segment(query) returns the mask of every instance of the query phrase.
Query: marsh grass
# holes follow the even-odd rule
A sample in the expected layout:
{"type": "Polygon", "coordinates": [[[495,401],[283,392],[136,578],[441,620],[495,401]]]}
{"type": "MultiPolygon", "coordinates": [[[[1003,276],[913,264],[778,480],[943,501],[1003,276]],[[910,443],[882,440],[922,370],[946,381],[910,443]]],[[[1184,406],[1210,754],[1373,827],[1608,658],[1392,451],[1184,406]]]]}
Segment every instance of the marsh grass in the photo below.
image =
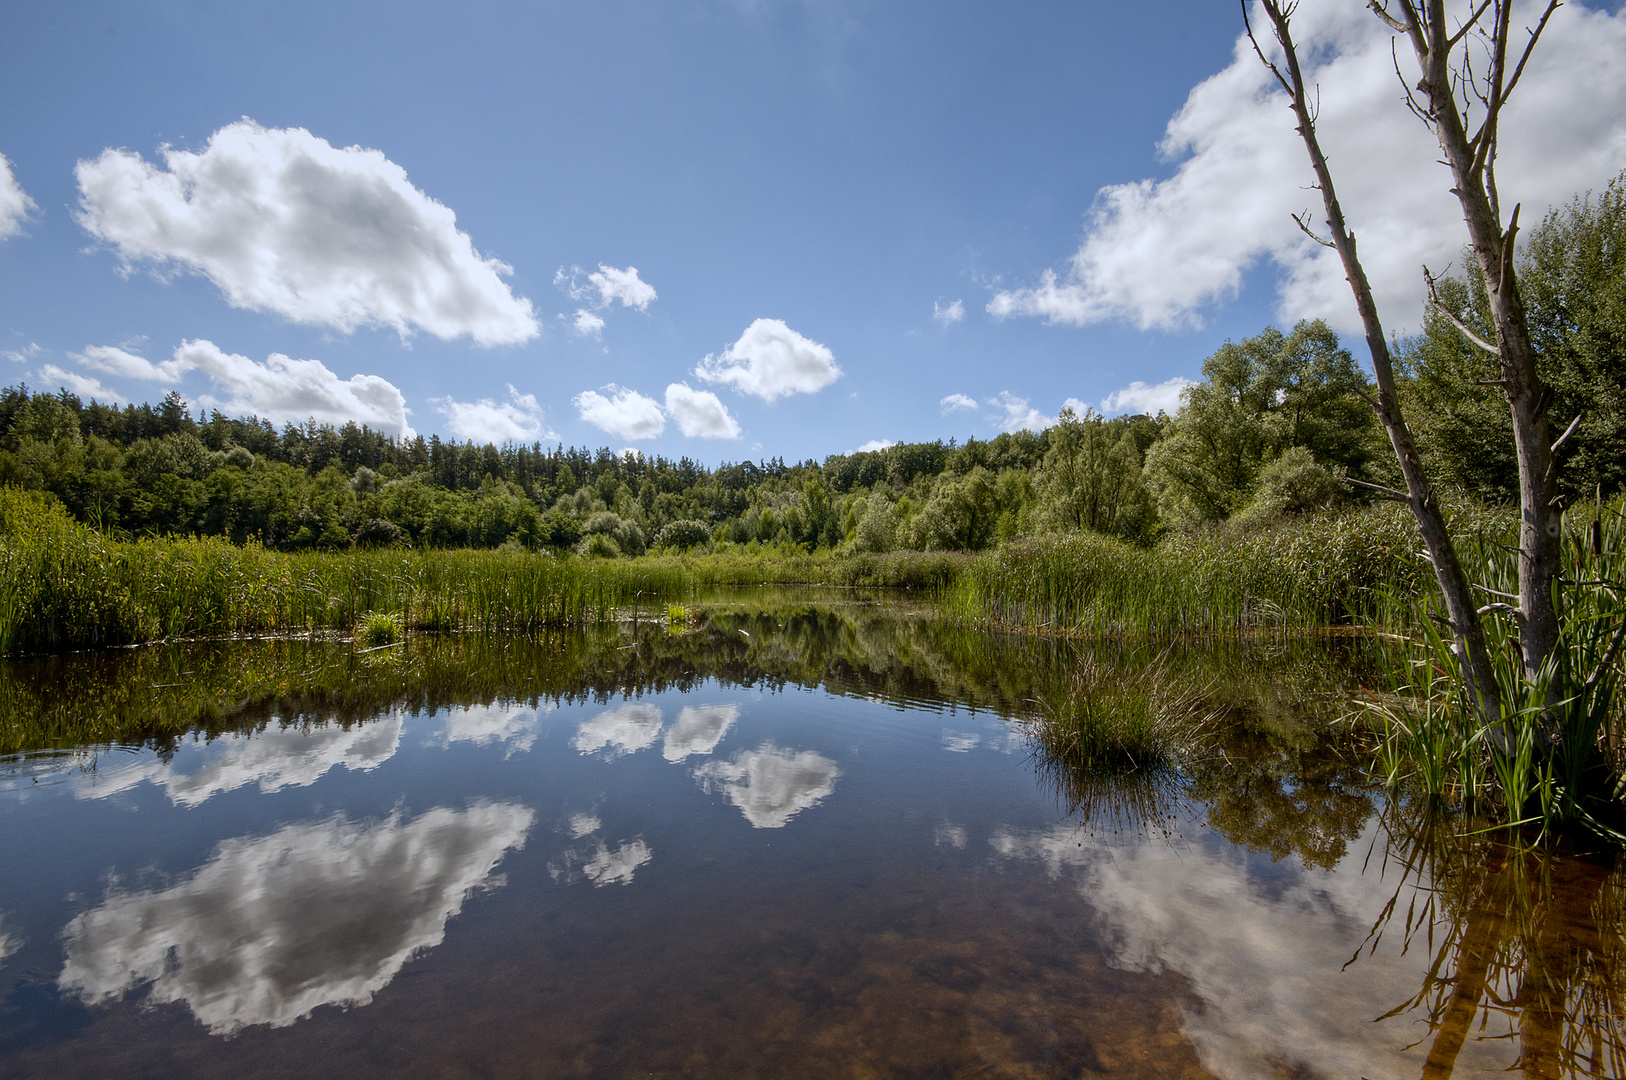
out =
{"type": "Polygon", "coordinates": [[[1505,708],[1499,723],[1483,724],[1471,704],[1455,647],[1432,596],[1417,600],[1416,635],[1388,653],[1389,693],[1366,693],[1362,705],[1374,741],[1374,770],[1389,786],[1414,790],[1434,801],[1480,811],[1507,824],[1546,827],[1565,822],[1578,823],[1626,844],[1620,817],[1623,705],[1619,687],[1623,663],[1617,641],[1626,613],[1626,502],[1573,506],[1563,539],[1563,627],[1558,648],[1534,680],[1524,674],[1513,611],[1497,599],[1517,593],[1518,552],[1510,530],[1477,529],[1459,547],[1465,570],[1487,600],[1485,630],[1505,708]]]}
{"type": "Polygon", "coordinates": [[[1410,597],[1427,588],[1426,567],[1416,557],[1415,528],[1401,510],[1380,508],[1305,516],[1250,530],[1213,529],[1168,537],[1152,549],[1096,534],[1020,538],[970,565],[945,592],[945,605],[953,616],[970,622],[1038,629],[1059,634],[1169,634],[1264,629],[1286,630],[1354,621],[1389,623],[1406,611],[1394,598],[1410,597]]]}
{"type": "Polygon", "coordinates": [[[388,645],[397,641],[401,634],[400,617],[394,613],[374,612],[364,616],[357,630],[357,638],[367,644],[375,647],[388,645]]]}

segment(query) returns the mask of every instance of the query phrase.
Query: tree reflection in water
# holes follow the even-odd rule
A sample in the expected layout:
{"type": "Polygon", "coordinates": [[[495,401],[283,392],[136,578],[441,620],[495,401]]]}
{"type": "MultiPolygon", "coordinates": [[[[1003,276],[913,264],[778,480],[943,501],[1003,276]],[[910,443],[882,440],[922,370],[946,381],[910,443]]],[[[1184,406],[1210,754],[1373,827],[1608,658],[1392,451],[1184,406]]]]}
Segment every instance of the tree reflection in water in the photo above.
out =
{"type": "Polygon", "coordinates": [[[1432,956],[1427,977],[1414,998],[1397,1004],[1387,1016],[1422,1015],[1428,1026],[1425,1078],[1449,1077],[1468,1040],[1508,1040],[1516,1044],[1517,1065],[1528,1077],[1626,1076],[1626,1027],[1621,981],[1626,969],[1626,869],[1617,857],[1568,852],[1558,855],[1504,834],[1467,835],[1462,818],[1446,816],[1428,806],[1396,802],[1385,808],[1383,863],[1401,870],[1396,892],[1369,936],[1369,952],[1389,933],[1399,932],[1404,948],[1427,948],[1432,956]]]}

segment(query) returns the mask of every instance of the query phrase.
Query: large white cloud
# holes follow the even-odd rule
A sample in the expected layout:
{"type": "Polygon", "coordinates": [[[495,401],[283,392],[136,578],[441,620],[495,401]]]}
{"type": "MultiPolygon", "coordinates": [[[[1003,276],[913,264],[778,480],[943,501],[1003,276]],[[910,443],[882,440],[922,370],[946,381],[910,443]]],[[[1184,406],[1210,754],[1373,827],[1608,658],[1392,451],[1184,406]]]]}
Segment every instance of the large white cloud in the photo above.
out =
{"type": "MultiPolygon", "coordinates": [[[[1337,254],[1305,238],[1288,214],[1310,210],[1312,221],[1322,221],[1321,201],[1284,95],[1240,36],[1230,66],[1197,86],[1168,126],[1160,152],[1179,163],[1171,178],[1114,185],[1099,191],[1082,244],[1061,274],[1046,270],[1032,286],[995,293],[987,309],[996,316],[1026,315],[1077,326],[1116,318],[1146,327],[1180,327],[1198,322],[1203,308],[1236,294],[1248,269],[1266,258],[1279,269],[1279,317],[1284,321],[1323,316],[1343,331],[1359,331],[1360,323],[1337,254]]],[[[1421,263],[1439,269],[1459,258],[1467,236],[1437,142],[1408,111],[1394,69],[1391,31],[1360,4],[1304,4],[1294,21],[1306,82],[1319,88],[1320,134],[1387,328],[1400,332],[1418,325],[1421,314],[1421,263]]],[[[1502,120],[1498,174],[1505,208],[1522,201],[1526,227],[1582,189],[1599,188],[1626,165],[1626,13],[1610,15],[1570,2],[1555,14],[1502,120]]],[[[1415,63],[1406,42],[1398,43],[1401,70],[1415,82],[1415,63]]],[[[1531,20],[1538,5],[1522,2],[1515,18],[1531,20]]],[[[1447,6],[1466,11],[1465,0],[1447,6]]]]}
{"type": "Polygon", "coordinates": [[[252,1025],[288,1026],[321,1005],[365,1006],[413,956],[442,942],[447,921],[458,913],[472,890],[502,883],[491,872],[509,849],[522,848],[534,811],[513,803],[435,809],[409,820],[398,812],[382,822],[353,823],[338,815],[321,823],[288,825],[268,836],[225,840],[203,866],[168,889],[127,893],[114,889],[102,904],[74,918],[64,930],[67,959],[57,985],[89,1003],[106,1002],[148,983],[152,1003],[184,1002],[214,1034],[228,1034],[252,1025]]]}
{"type": "Polygon", "coordinates": [[[34,202],[19,185],[8,160],[0,154],[0,239],[6,239],[20,232],[23,222],[36,207],[34,202]]]}
{"type": "Polygon", "coordinates": [[[521,393],[510,383],[508,388],[509,400],[500,403],[488,398],[472,402],[459,402],[448,396],[435,402],[437,409],[446,416],[450,430],[461,438],[498,444],[507,442],[524,443],[555,440],[559,437],[546,423],[544,410],[534,395],[521,393]]]}
{"type": "Polygon", "coordinates": [[[635,391],[610,384],[603,388],[610,396],[591,390],[580,393],[572,399],[581,419],[607,432],[629,440],[649,439],[659,436],[665,429],[665,416],[659,402],[635,391]]]}
{"type": "Polygon", "coordinates": [[[598,714],[580,725],[573,744],[579,753],[586,754],[602,751],[605,756],[612,758],[639,751],[652,745],[660,735],[663,720],[661,708],[651,703],[629,703],[598,714]]]}
{"type": "Polygon", "coordinates": [[[796,752],[779,749],[769,742],[754,751],[740,751],[727,761],[708,762],[695,770],[695,775],[706,791],[720,790],[740,811],[754,828],[782,828],[802,810],[815,806],[832,793],[841,771],[835,762],[813,751],[796,752]]]}
{"type": "Polygon", "coordinates": [[[708,391],[696,391],[683,382],[668,385],[665,394],[665,405],[667,413],[672,416],[685,436],[713,439],[734,439],[740,436],[742,429],[716,395],[708,391]]]}
{"type": "Polygon", "coordinates": [[[1155,415],[1161,411],[1173,416],[1182,406],[1182,391],[1195,382],[1179,375],[1157,384],[1149,384],[1138,380],[1109,394],[1100,404],[1101,414],[1109,416],[1124,413],[1155,415]]]}
{"type": "Polygon", "coordinates": [[[673,725],[666,730],[663,742],[663,756],[667,761],[678,762],[694,755],[706,755],[712,753],[739,716],[739,707],[733,704],[684,706],[673,725]]]}
{"type": "Polygon", "coordinates": [[[348,332],[362,325],[388,325],[404,335],[418,328],[445,339],[467,335],[480,345],[518,344],[535,336],[539,329],[530,301],[514,295],[501,278],[511,268],[476,251],[468,235],[457,229],[455,213],[413,186],[404,170],[378,151],[359,147],[337,148],[304,129],[267,129],[245,119],[216,131],[202,152],[162,148],[163,169],[128,150],[110,149],[76,167],[81,196],[78,220],[92,234],[113,246],[126,263],[178,264],[210,278],[233,306],[274,312],[294,321],[348,332]]]}
{"type": "MultiPolygon", "coordinates": [[[[1139,843],[1119,846],[1067,824],[1033,832],[997,831],[988,841],[1002,857],[1039,861],[1053,877],[1072,876],[1094,914],[1113,963],[1127,970],[1177,973],[1195,996],[1197,1007],[1183,1007],[1181,1025],[1208,1073],[1231,1080],[1277,1075],[1372,1077],[1418,1075],[1426,1048],[1404,1049],[1429,1033],[1416,1011],[1378,1022],[1380,1015],[1411,1000],[1423,986],[1433,951],[1414,944],[1408,953],[1392,935],[1373,951],[1362,946],[1400,882],[1365,864],[1377,826],[1374,820],[1333,872],[1306,870],[1283,861],[1263,881],[1252,875],[1242,854],[1228,845],[1139,843]]],[[[1469,1039],[1457,1063],[1457,1075],[1501,1073],[1517,1050],[1496,1039],[1469,1039]]],[[[1413,888],[1407,885],[1398,907],[1404,913],[1413,888]]]]}
{"type": "Polygon", "coordinates": [[[779,319],[756,319],[739,339],[720,354],[706,356],[693,373],[705,381],[729,385],[738,391],[769,401],[795,393],[815,393],[838,379],[842,373],[830,349],[799,334],[779,319]]]}
{"type": "Polygon", "coordinates": [[[187,744],[167,762],[152,758],[137,766],[114,771],[105,778],[92,774],[77,790],[79,797],[104,797],[148,781],[162,787],[173,803],[196,807],[215,795],[255,783],[263,794],[313,784],[332,769],[341,766],[350,771],[371,771],[392,757],[399,747],[402,725],[400,715],[390,715],[373,722],[351,726],[325,725],[308,728],[271,728],[247,734],[225,735],[203,744],[187,744]]]}

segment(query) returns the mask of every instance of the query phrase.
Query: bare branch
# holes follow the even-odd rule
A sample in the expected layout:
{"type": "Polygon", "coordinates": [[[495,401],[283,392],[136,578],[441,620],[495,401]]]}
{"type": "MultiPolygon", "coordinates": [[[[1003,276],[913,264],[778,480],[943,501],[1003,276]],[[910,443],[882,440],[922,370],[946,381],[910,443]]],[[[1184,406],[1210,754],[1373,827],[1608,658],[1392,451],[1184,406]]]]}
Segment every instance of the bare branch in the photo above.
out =
{"type": "Polygon", "coordinates": [[[1369,0],[1368,7],[1384,22],[1397,32],[1402,33],[1408,33],[1410,29],[1407,24],[1390,15],[1386,9],[1386,5],[1378,0],[1369,0]]]}
{"type": "Polygon", "coordinates": [[[1346,483],[1373,490],[1398,501],[1409,501],[1410,496],[1405,493],[1386,486],[1345,476],[1342,480],[1346,483]]]}
{"type": "Polygon", "coordinates": [[[1517,595],[1489,588],[1489,587],[1479,583],[1472,583],[1474,588],[1480,589],[1488,594],[1516,601],[1519,599],[1517,595]]]}
{"type": "Polygon", "coordinates": [[[1454,48],[1462,39],[1468,35],[1487,9],[1491,6],[1494,0],[1485,0],[1467,19],[1457,33],[1448,40],[1448,48],[1454,48]]]}
{"type": "Polygon", "coordinates": [[[1522,619],[1522,614],[1517,607],[1504,603],[1498,602],[1483,606],[1478,609],[1478,614],[1482,617],[1490,613],[1502,613],[1511,614],[1516,619],[1522,619]]]}
{"type": "Polygon", "coordinates": [[[1578,414],[1564,432],[1552,445],[1551,451],[1555,455],[1560,447],[1573,435],[1580,425],[1582,420],[1582,415],[1578,414]]]}
{"type": "Polygon", "coordinates": [[[1307,210],[1303,215],[1295,213],[1290,215],[1304,233],[1315,242],[1326,247],[1336,249],[1336,244],[1331,241],[1317,235],[1306,222],[1305,218],[1309,215],[1307,210]]]}
{"type": "Polygon", "coordinates": [[[1534,31],[1530,31],[1530,38],[1510,80],[1503,91],[1501,96],[1504,104],[1518,83],[1534,48],[1540,36],[1551,17],[1557,9],[1562,6],[1563,0],[1551,0],[1534,31]]]}
{"type": "Polygon", "coordinates": [[[1428,304],[1431,309],[1449,322],[1470,341],[1495,356],[1500,356],[1500,349],[1487,341],[1473,331],[1460,319],[1439,301],[1435,279],[1424,264],[1423,272],[1429,295],[1428,304]]]}

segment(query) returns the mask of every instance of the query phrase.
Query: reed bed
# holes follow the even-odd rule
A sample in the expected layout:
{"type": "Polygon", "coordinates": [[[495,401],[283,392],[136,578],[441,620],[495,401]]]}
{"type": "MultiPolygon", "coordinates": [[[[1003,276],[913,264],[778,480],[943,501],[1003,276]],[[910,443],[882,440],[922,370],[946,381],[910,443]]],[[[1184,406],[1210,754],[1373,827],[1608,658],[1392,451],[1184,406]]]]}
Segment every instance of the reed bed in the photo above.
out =
{"type": "Polygon", "coordinates": [[[1023,537],[971,564],[944,593],[948,613],[963,621],[1068,634],[1227,632],[1249,628],[1303,628],[1356,621],[1391,625],[1405,622],[1408,599],[1427,589],[1432,577],[1416,553],[1415,528],[1402,509],[1379,508],[1318,515],[1244,532],[1219,529],[1170,536],[1155,547],[1144,548],[1098,534],[1023,537]]]}
{"type": "Polygon", "coordinates": [[[588,560],[512,551],[379,549],[331,553],[281,553],[213,538],[151,538],[122,543],[74,521],[52,499],[33,493],[0,489],[0,653],[37,652],[139,643],[175,637],[351,630],[372,614],[386,614],[408,628],[524,631],[581,624],[609,617],[618,607],[685,595],[692,580],[683,568],[638,562],[588,560]]]}

